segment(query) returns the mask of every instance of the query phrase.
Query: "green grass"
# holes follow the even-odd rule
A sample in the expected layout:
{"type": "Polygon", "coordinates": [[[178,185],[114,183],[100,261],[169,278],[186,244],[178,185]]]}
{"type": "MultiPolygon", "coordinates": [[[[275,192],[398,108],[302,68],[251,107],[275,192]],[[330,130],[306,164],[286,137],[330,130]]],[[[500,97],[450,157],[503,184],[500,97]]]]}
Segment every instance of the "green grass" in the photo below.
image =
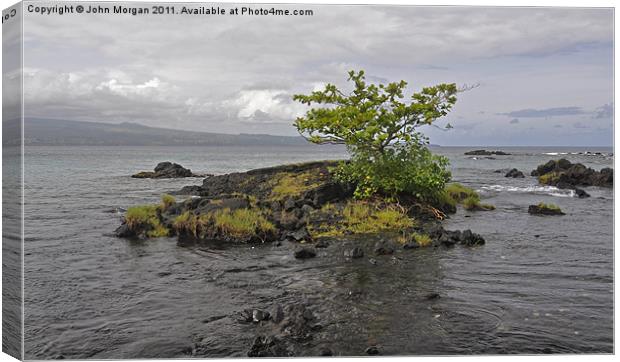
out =
{"type": "Polygon", "coordinates": [[[478,193],[474,190],[470,188],[466,187],[461,184],[457,183],[453,183],[446,185],[444,191],[450,199],[457,203],[461,203],[466,199],[472,197],[480,198],[479,197],[478,193]]]}
{"type": "Polygon", "coordinates": [[[471,196],[462,201],[462,204],[464,209],[471,211],[477,210],[481,210],[488,211],[493,210],[496,208],[494,206],[489,204],[481,203],[479,197],[475,196],[471,196]]]}
{"type": "Polygon", "coordinates": [[[180,234],[190,234],[197,238],[204,238],[205,235],[212,234],[229,237],[238,238],[250,237],[258,234],[271,232],[275,232],[275,226],[264,217],[260,210],[256,209],[239,209],[231,211],[228,207],[205,214],[197,216],[189,212],[184,213],[175,218],[173,225],[176,231],[180,234]]]}
{"type": "Polygon", "coordinates": [[[224,235],[235,237],[247,237],[255,235],[257,233],[265,233],[275,231],[275,226],[265,218],[259,210],[255,209],[239,209],[232,211],[227,208],[218,210],[213,213],[214,226],[224,235]]]}
{"type": "Polygon", "coordinates": [[[436,199],[434,203],[437,207],[441,208],[445,208],[446,206],[449,208],[455,208],[457,204],[457,202],[445,189],[443,192],[439,192],[436,197],[436,199]]]}
{"type": "Polygon", "coordinates": [[[559,206],[558,206],[554,204],[548,204],[541,202],[536,206],[541,209],[545,209],[555,211],[562,212],[562,211],[559,206]]]}
{"type": "Polygon", "coordinates": [[[556,172],[551,172],[546,174],[545,174],[538,177],[538,180],[540,184],[548,185],[556,183],[559,181],[560,175],[560,173],[556,172]]]}
{"type": "Polygon", "coordinates": [[[383,205],[378,203],[363,201],[349,201],[342,211],[330,204],[325,205],[319,212],[332,216],[342,220],[339,222],[322,223],[318,225],[308,225],[308,231],[313,238],[341,236],[345,234],[371,234],[386,231],[400,231],[411,228],[417,224],[413,219],[409,218],[404,209],[394,205],[383,205]]]}
{"type": "Polygon", "coordinates": [[[127,210],[125,217],[126,223],[129,229],[135,232],[139,232],[145,230],[147,237],[161,237],[169,235],[169,230],[162,225],[158,215],[159,205],[142,205],[131,207],[127,210]]]}
{"type": "Polygon", "coordinates": [[[412,237],[418,244],[419,245],[422,247],[428,246],[432,244],[432,240],[430,236],[425,234],[414,233],[412,237]]]}
{"type": "Polygon", "coordinates": [[[166,209],[175,204],[176,204],[176,200],[174,196],[167,194],[163,194],[161,197],[161,205],[162,209],[166,209]]]}
{"type": "Polygon", "coordinates": [[[306,172],[298,173],[282,173],[273,186],[271,192],[271,198],[275,200],[280,200],[288,197],[297,196],[307,191],[320,186],[325,177],[325,175],[321,173],[306,172]]]}
{"type": "Polygon", "coordinates": [[[195,215],[188,210],[175,218],[173,222],[173,226],[178,234],[188,234],[192,235],[197,238],[198,238],[200,231],[205,228],[209,221],[209,218],[204,215],[198,216],[195,215]]]}
{"type": "Polygon", "coordinates": [[[377,205],[366,202],[357,201],[348,203],[343,210],[344,222],[346,225],[347,230],[355,234],[366,234],[375,233],[388,230],[401,230],[415,226],[413,220],[408,217],[403,210],[401,210],[394,206],[389,206],[382,209],[377,209],[377,205]]]}

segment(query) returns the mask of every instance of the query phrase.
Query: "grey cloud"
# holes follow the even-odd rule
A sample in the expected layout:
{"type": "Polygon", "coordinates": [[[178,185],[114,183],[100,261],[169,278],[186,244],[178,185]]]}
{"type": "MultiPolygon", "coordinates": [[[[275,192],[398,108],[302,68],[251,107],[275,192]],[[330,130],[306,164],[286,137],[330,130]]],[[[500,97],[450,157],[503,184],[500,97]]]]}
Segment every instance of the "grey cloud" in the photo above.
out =
{"type": "MultiPolygon", "coordinates": [[[[441,82],[473,83],[483,81],[486,86],[460,95],[451,119],[480,119],[504,110],[527,108],[543,97],[551,104],[562,104],[562,99],[581,90],[570,88],[575,83],[593,90],[583,101],[583,107],[590,110],[606,101],[596,98],[603,94],[612,94],[606,82],[613,65],[604,63],[613,37],[613,9],[529,8],[338,6],[294,5],[314,10],[315,15],[307,18],[239,17],[165,17],[77,16],[65,17],[27,15],[24,29],[26,42],[25,65],[32,76],[25,78],[27,111],[32,116],[109,122],[138,121],[147,125],[208,131],[231,132],[253,129],[280,134],[296,134],[291,122],[307,109],[289,98],[294,94],[307,93],[328,82],[346,87],[346,71],[365,68],[369,80],[377,82],[407,80],[413,89],[441,82]],[[543,53],[551,60],[510,57],[543,53]],[[593,61],[587,72],[583,71],[583,59],[593,61]],[[580,52],[574,59],[565,49],[580,52]],[[573,76],[568,84],[566,73],[573,76]],[[512,90],[513,94],[505,94],[504,89],[512,90]],[[593,44],[584,49],[580,44],[593,44]]],[[[474,126],[454,123],[455,127],[467,130],[474,126]]]]}
{"type": "Polygon", "coordinates": [[[580,122],[577,122],[573,124],[573,127],[579,129],[586,129],[590,128],[589,126],[585,125],[580,122]]]}
{"type": "Polygon", "coordinates": [[[567,116],[584,114],[585,113],[583,109],[579,107],[556,107],[558,108],[536,109],[526,109],[518,110],[506,113],[501,113],[499,114],[512,117],[529,118],[540,118],[560,116],[567,116]]]}
{"type": "Polygon", "coordinates": [[[606,119],[611,118],[613,117],[614,107],[613,103],[609,103],[611,104],[606,104],[600,107],[598,107],[595,111],[594,117],[592,118],[599,119],[606,119]]]}

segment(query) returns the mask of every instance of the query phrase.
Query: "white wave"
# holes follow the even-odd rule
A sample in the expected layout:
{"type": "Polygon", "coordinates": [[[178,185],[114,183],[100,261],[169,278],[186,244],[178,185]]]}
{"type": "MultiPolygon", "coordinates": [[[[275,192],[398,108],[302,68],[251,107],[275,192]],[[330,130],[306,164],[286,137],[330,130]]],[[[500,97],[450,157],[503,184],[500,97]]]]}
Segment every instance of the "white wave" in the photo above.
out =
{"type": "Polygon", "coordinates": [[[575,197],[575,191],[568,189],[560,189],[556,187],[552,186],[537,186],[537,185],[522,187],[515,186],[495,185],[491,185],[489,186],[482,186],[479,191],[491,191],[502,192],[500,191],[514,192],[529,193],[542,194],[560,197],[575,197]]]}
{"type": "Polygon", "coordinates": [[[552,155],[554,156],[559,155],[566,155],[569,153],[565,152],[549,152],[545,153],[542,153],[546,155],[552,155]]]}

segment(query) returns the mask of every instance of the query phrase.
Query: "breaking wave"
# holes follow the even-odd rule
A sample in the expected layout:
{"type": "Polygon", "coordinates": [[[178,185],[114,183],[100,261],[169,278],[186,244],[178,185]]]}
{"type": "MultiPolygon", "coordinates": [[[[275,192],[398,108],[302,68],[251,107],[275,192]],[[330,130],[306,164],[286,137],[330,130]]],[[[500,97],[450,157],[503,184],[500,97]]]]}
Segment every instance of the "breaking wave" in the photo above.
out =
{"type": "Polygon", "coordinates": [[[495,185],[490,185],[488,186],[482,186],[480,189],[481,192],[488,191],[503,192],[501,191],[527,193],[548,195],[560,197],[575,197],[575,191],[568,189],[560,189],[556,187],[552,186],[539,186],[535,185],[533,186],[519,187],[515,186],[495,185]]]}

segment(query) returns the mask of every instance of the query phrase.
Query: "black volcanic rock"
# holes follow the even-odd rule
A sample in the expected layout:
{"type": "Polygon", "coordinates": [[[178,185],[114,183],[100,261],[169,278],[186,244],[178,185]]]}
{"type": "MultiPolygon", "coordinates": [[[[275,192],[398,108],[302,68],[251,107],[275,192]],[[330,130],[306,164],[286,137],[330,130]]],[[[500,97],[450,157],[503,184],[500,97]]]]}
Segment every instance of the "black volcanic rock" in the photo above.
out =
{"type": "Polygon", "coordinates": [[[313,248],[308,247],[304,247],[295,251],[294,256],[295,258],[300,259],[305,259],[314,258],[316,255],[316,250],[313,248]]]}
{"type": "Polygon", "coordinates": [[[510,169],[505,175],[505,177],[519,178],[523,178],[525,177],[523,173],[515,168],[510,169]]]}
{"type": "Polygon", "coordinates": [[[175,163],[169,162],[161,162],[155,167],[154,172],[146,171],[140,172],[131,176],[133,178],[173,178],[196,177],[205,177],[202,175],[193,174],[190,169],[187,169],[180,165],[175,163]]]}
{"type": "Polygon", "coordinates": [[[528,213],[534,215],[549,215],[553,216],[558,215],[564,215],[566,214],[560,210],[562,209],[555,207],[550,207],[546,205],[542,204],[538,204],[540,205],[530,205],[528,209],[528,213]]]}
{"type": "Polygon", "coordinates": [[[476,150],[465,152],[464,155],[481,156],[501,155],[510,155],[510,153],[508,153],[501,151],[490,151],[482,149],[480,150],[476,150]]]}
{"type": "Polygon", "coordinates": [[[541,184],[549,185],[564,189],[574,189],[578,186],[588,186],[613,187],[613,169],[609,168],[604,168],[599,171],[587,167],[580,163],[572,163],[564,158],[559,160],[551,160],[544,164],[539,166],[531,172],[531,176],[537,176],[541,184]]]}

